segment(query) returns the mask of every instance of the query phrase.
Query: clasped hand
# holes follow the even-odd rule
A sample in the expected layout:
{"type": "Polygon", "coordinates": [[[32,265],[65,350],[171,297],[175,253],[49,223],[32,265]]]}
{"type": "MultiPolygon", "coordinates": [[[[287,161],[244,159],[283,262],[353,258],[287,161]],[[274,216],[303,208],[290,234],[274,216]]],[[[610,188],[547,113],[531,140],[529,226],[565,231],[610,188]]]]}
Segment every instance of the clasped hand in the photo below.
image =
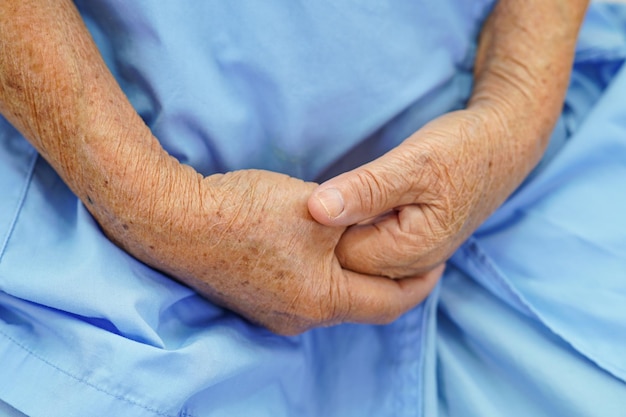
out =
{"type": "Polygon", "coordinates": [[[494,182],[491,142],[482,129],[482,120],[467,110],[446,115],[429,124],[379,159],[318,185],[268,171],[246,170],[202,178],[190,168],[177,164],[174,175],[162,176],[164,183],[150,189],[159,191],[150,195],[152,204],[129,225],[119,228],[126,235],[117,242],[137,257],[191,286],[204,296],[277,333],[296,334],[314,327],[348,322],[365,323],[388,323],[424,300],[442,274],[444,262],[499,202],[491,194],[494,182]]]}
{"type": "MultiPolygon", "coordinates": [[[[124,236],[109,230],[109,236],[136,257],[192,287],[203,296],[279,334],[297,334],[314,327],[331,325],[344,322],[367,323],[388,323],[423,300],[436,282],[438,273],[395,281],[373,274],[364,274],[341,267],[335,249],[346,227],[328,227],[315,222],[307,210],[307,200],[316,186],[281,174],[257,170],[244,170],[201,178],[189,167],[177,165],[176,174],[164,176],[168,182],[150,189],[158,190],[148,205],[117,228],[124,236]]],[[[136,205],[145,203],[138,196],[136,205]]]]}
{"type": "Polygon", "coordinates": [[[501,178],[496,171],[509,156],[504,148],[496,148],[497,138],[493,137],[495,117],[485,117],[480,112],[464,110],[447,114],[429,123],[394,149],[372,162],[327,181],[316,189],[308,202],[310,213],[322,225],[348,227],[338,243],[336,253],[343,267],[356,272],[396,278],[414,277],[433,272],[449,258],[455,250],[506,197],[502,190],[501,178]]]}

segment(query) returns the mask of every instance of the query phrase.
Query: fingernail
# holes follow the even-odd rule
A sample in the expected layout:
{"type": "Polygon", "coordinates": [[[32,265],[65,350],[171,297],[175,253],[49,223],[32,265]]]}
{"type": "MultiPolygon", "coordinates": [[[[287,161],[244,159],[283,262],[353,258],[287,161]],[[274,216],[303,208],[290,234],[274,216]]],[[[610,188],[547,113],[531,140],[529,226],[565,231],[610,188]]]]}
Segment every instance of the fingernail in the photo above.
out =
{"type": "Polygon", "coordinates": [[[339,216],[343,212],[344,208],[344,201],[341,193],[335,188],[327,188],[317,194],[317,198],[320,203],[325,210],[329,218],[333,219],[339,216]]]}

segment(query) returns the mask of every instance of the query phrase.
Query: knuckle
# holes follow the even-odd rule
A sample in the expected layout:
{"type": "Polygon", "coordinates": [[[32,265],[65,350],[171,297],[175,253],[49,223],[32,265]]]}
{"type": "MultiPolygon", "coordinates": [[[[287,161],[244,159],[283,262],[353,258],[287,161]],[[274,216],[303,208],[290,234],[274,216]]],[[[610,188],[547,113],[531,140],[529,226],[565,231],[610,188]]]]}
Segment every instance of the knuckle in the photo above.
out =
{"type": "Polygon", "coordinates": [[[354,190],[354,195],[358,195],[360,206],[366,211],[371,212],[377,205],[385,205],[388,200],[388,193],[387,188],[381,178],[371,170],[365,167],[363,169],[359,170],[356,176],[356,180],[353,184],[354,190]]]}
{"type": "Polygon", "coordinates": [[[324,284],[319,286],[314,302],[308,310],[307,318],[310,322],[315,323],[315,326],[328,326],[338,324],[344,322],[350,313],[350,298],[349,289],[342,277],[332,273],[324,284]]]}
{"type": "Polygon", "coordinates": [[[449,170],[450,164],[445,162],[446,157],[437,146],[431,145],[426,147],[428,149],[420,151],[415,159],[413,174],[416,184],[420,185],[415,189],[420,193],[418,197],[422,200],[429,201],[435,201],[446,195],[446,190],[447,186],[450,182],[451,174],[449,170]]]}
{"type": "Polygon", "coordinates": [[[351,297],[349,292],[349,288],[344,281],[335,277],[331,282],[328,300],[329,306],[325,320],[326,323],[333,324],[345,322],[351,313],[351,297]]]}
{"type": "Polygon", "coordinates": [[[282,313],[279,327],[276,330],[281,334],[286,335],[291,335],[298,334],[310,329],[317,327],[335,324],[341,321],[342,311],[337,288],[331,284],[325,291],[318,290],[305,296],[298,297],[298,301],[290,305],[288,309],[289,313],[282,313]]]}

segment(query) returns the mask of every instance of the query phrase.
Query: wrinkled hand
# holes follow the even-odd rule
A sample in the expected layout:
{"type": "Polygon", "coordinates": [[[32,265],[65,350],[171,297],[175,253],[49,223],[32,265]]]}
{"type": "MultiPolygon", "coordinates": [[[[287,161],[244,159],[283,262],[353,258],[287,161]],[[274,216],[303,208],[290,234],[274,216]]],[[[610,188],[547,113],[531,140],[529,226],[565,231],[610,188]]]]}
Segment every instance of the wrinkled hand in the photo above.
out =
{"type": "Polygon", "coordinates": [[[464,110],[445,115],[426,125],[396,148],[379,158],[350,172],[338,176],[320,185],[308,201],[309,212],[321,224],[336,226],[350,226],[340,241],[336,252],[343,266],[353,271],[397,278],[420,275],[432,270],[446,261],[455,250],[506,197],[518,180],[506,178],[508,167],[515,163],[514,147],[501,147],[497,117],[488,117],[476,111],[464,110]]]}
{"type": "Polygon", "coordinates": [[[394,281],[381,277],[365,275],[343,269],[335,255],[335,247],[345,228],[322,226],[313,220],[307,210],[307,200],[316,185],[271,172],[251,170],[201,178],[188,167],[180,167],[173,180],[167,180],[167,186],[149,187],[162,193],[149,208],[140,210],[129,221],[116,227],[126,234],[118,243],[139,258],[183,281],[214,302],[231,309],[277,333],[294,334],[311,328],[344,322],[387,323],[422,301],[434,284],[436,276],[394,281]]]}
{"type": "Polygon", "coordinates": [[[468,110],[447,115],[428,125],[393,151],[370,164],[323,184],[308,202],[311,218],[306,209],[307,199],[316,186],[266,172],[244,171],[205,179],[167,156],[112,77],[72,2],[1,1],[3,19],[0,47],[0,81],[0,111],[22,132],[89,209],[112,240],[143,261],[173,275],[211,299],[279,332],[294,333],[314,326],[349,321],[378,323],[389,321],[421,300],[432,286],[441,270],[435,269],[516,186],[539,157],[561,108],[586,1],[563,2],[499,2],[482,30],[475,68],[476,80],[471,104],[482,105],[496,99],[491,108],[509,115],[501,118],[468,110]],[[393,282],[378,276],[413,277],[393,282]],[[330,197],[339,193],[344,197],[335,204],[330,197]],[[510,134],[510,126],[527,128],[510,134]],[[539,21],[545,30],[533,31],[539,21]]]}

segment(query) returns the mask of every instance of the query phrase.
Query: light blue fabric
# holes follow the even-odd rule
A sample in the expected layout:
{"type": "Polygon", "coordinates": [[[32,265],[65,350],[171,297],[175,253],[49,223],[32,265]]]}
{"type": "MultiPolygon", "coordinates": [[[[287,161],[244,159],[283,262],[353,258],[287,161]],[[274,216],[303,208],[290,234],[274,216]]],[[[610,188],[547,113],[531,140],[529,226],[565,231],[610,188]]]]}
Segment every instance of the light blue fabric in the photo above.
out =
{"type": "Polygon", "coordinates": [[[590,10],[578,44],[575,68],[561,120],[552,138],[551,147],[543,162],[520,189],[476,233],[452,258],[439,298],[436,346],[430,346],[428,356],[439,365],[427,378],[437,389],[436,399],[432,393],[426,416],[624,416],[626,412],[626,217],[626,108],[623,101],[626,90],[626,18],[625,8],[595,4],[590,10]]]}
{"type": "Polygon", "coordinates": [[[12,407],[4,402],[0,400],[0,417],[29,417],[27,416],[26,416],[22,413],[16,410],[12,407]]]}
{"type": "MultiPolygon", "coordinates": [[[[621,416],[626,408],[626,223],[626,69],[619,68],[626,57],[626,9],[593,4],[579,42],[575,69],[564,110],[544,160],[508,202],[454,255],[442,283],[424,303],[389,326],[343,325],[288,338],[275,336],[198,297],[193,292],[130,257],[107,240],[83,206],[18,133],[0,118],[0,353],[0,399],[30,416],[475,416],[621,416]]],[[[168,2],[94,0],[77,2],[107,62],[137,110],[171,154],[205,174],[252,167],[268,169],[318,181],[377,157],[435,116],[462,107],[470,91],[474,42],[491,2],[452,0],[433,2],[327,1],[303,2],[287,0],[254,6],[251,2],[168,2]]]]}

